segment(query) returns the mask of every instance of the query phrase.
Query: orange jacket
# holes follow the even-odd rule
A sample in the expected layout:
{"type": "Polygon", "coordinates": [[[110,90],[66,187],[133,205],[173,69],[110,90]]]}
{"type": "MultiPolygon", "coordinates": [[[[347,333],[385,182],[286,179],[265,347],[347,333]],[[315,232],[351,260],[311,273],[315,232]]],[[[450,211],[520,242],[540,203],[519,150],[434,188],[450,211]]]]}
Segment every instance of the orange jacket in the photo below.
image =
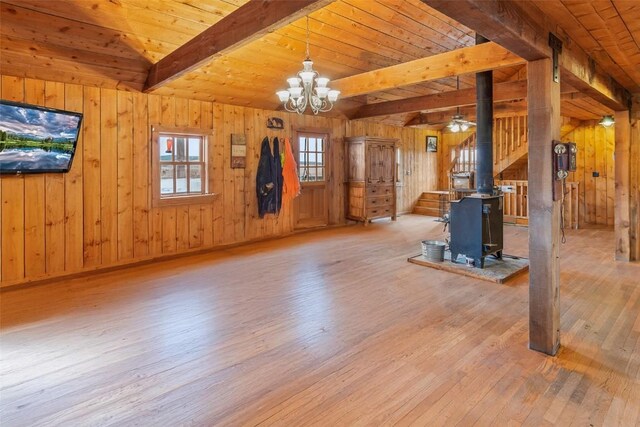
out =
{"type": "Polygon", "coordinates": [[[291,201],[300,194],[300,183],[297,172],[297,164],[292,149],[289,138],[285,138],[284,143],[284,152],[283,177],[283,200],[291,201]]]}

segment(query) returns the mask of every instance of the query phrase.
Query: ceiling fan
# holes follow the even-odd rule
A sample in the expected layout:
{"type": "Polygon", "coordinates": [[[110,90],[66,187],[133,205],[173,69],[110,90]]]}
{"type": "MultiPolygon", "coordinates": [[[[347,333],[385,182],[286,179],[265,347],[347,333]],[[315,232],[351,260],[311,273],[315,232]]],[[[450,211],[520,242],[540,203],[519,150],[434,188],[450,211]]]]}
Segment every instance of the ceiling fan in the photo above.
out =
{"type": "MultiPolygon", "coordinates": [[[[456,133],[461,131],[464,132],[468,130],[471,127],[476,125],[476,123],[464,119],[464,115],[460,114],[460,109],[461,108],[457,107],[457,112],[452,118],[450,122],[447,126],[451,132],[456,133]]],[[[458,91],[459,89],[459,76],[456,76],[456,85],[458,91]]]]}
{"type": "MultiPolygon", "coordinates": [[[[456,114],[452,116],[451,122],[447,126],[451,132],[455,132],[454,133],[462,131],[463,132],[467,131],[469,128],[476,125],[476,123],[464,119],[464,116],[460,114],[456,114]]],[[[458,111],[459,113],[459,108],[458,111]]]]}

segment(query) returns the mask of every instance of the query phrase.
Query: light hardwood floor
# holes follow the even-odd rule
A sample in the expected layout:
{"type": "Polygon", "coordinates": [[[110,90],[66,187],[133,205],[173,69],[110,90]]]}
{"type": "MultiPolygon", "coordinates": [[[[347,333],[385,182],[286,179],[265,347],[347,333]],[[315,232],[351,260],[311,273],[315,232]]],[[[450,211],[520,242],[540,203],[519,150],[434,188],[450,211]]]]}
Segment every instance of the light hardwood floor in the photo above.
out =
{"type": "MultiPolygon", "coordinates": [[[[68,281],[1,293],[1,426],[49,426],[306,425],[555,425],[638,425],[640,418],[640,266],[613,262],[613,232],[605,230],[568,231],[568,243],[562,247],[562,349],[555,359],[527,349],[528,275],[522,275],[503,286],[409,264],[405,258],[419,252],[420,239],[442,236],[441,225],[421,216],[404,216],[397,221],[322,231],[68,281]]],[[[506,253],[527,254],[527,228],[505,227],[506,253]]]]}

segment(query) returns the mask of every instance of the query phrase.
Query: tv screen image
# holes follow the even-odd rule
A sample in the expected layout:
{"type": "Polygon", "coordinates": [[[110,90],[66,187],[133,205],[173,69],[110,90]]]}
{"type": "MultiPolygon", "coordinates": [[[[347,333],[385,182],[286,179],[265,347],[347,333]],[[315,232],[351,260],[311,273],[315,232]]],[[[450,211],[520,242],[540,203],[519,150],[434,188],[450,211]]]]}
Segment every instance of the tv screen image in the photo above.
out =
{"type": "Polygon", "coordinates": [[[55,172],[68,172],[71,166],[75,151],[82,118],[82,114],[78,113],[19,103],[4,100],[0,100],[0,173],[6,174],[55,172]]]}

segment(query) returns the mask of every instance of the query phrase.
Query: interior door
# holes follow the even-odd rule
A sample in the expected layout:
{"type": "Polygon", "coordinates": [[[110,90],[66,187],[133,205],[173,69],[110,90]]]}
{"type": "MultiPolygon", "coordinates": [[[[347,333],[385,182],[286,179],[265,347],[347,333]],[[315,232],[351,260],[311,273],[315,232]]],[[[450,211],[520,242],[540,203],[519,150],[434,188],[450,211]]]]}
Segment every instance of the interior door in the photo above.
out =
{"type": "Polygon", "coordinates": [[[328,225],[329,214],[326,182],[330,165],[327,162],[328,145],[329,137],[328,133],[317,132],[297,131],[296,138],[293,148],[296,152],[298,163],[298,173],[301,183],[301,195],[294,200],[294,228],[300,229],[324,226],[328,225]]]}
{"type": "Polygon", "coordinates": [[[395,147],[389,144],[381,145],[381,158],[380,165],[381,169],[380,178],[380,182],[386,184],[395,184],[395,178],[396,160],[395,147]]]}
{"type": "Polygon", "coordinates": [[[381,169],[380,164],[382,159],[380,145],[375,143],[371,143],[366,146],[368,151],[366,156],[368,164],[367,165],[367,183],[376,183],[380,182],[381,174],[381,169]]]}

